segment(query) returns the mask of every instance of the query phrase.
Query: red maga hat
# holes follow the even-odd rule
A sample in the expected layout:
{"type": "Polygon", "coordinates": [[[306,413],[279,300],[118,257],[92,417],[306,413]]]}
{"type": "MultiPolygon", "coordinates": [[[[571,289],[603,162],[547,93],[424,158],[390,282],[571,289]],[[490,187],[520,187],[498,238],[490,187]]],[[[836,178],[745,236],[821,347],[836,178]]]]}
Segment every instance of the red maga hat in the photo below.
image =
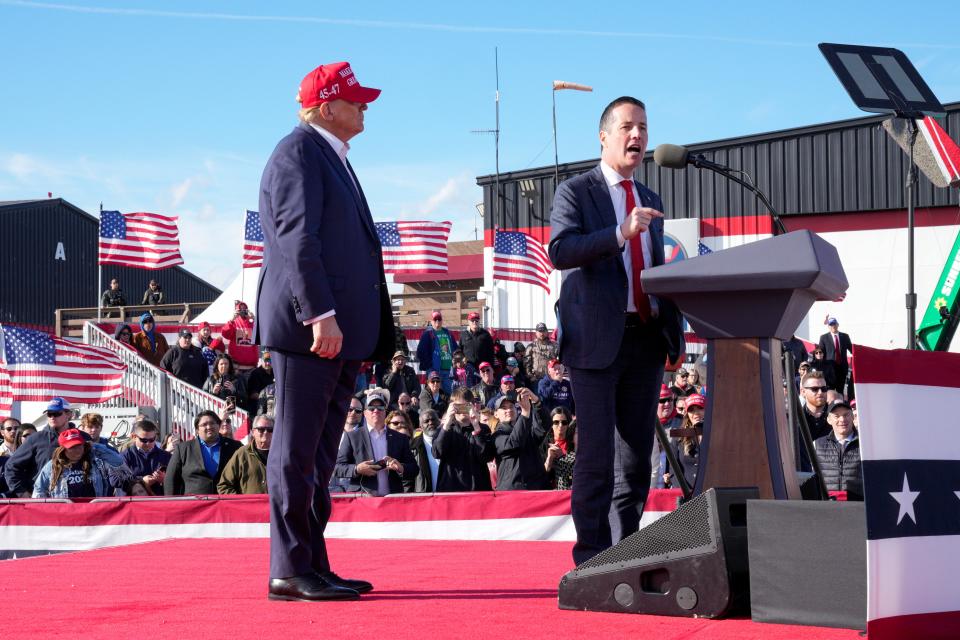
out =
{"type": "Polygon", "coordinates": [[[83,444],[85,440],[79,429],[67,429],[59,435],[58,440],[59,445],[66,449],[83,444]]]}
{"type": "Polygon", "coordinates": [[[685,407],[688,409],[693,406],[698,406],[704,409],[706,400],[703,395],[695,393],[687,397],[685,403],[685,407]]]}
{"type": "Polygon", "coordinates": [[[673,395],[670,389],[664,384],[662,384],[659,396],[661,400],[668,398],[672,398],[673,395]]]}
{"type": "Polygon", "coordinates": [[[337,62],[319,66],[306,75],[300,85],[296,100],[301,103],[302,108],[312,108],[324,103],[339,99],[360,103],[371,103],[379,97],[381,90],[361,86],[354,74],[348,62],[337,62]]]}

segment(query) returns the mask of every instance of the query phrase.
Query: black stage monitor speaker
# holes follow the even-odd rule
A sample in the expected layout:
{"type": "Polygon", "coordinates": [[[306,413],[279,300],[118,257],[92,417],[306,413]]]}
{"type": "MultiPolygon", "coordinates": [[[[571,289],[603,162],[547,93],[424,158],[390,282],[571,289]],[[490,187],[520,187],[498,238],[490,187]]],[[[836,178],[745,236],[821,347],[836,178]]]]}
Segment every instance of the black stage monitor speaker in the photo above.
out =
{"type": "Polygon", "coordinates": [[[747,556],[746,500],[759,498],[758,488],[724,488],[709,490],[577,567],[562,578],[559,587],[559,605],[561,609],[715,618],[736,613],[749,613],[749,578],[747,556]]]}

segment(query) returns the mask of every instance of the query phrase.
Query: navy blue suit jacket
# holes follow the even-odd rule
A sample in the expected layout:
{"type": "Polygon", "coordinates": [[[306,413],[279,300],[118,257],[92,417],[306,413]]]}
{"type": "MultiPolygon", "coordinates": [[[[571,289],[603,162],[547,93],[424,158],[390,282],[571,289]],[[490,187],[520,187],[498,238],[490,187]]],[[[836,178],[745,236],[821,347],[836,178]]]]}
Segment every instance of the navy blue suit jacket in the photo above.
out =
{"type": "MultiPolygon", "coordinates": [[[[351,479],[372,492],[376,492],[378,485],[377,476],[357,476],[355,469],[358,463],[374,459],[372,444],[367,426],[362,423],[352,431],[344,433],[338,453],[334,476],[351,479]]],[[[390,493],[403,493],[402,478],[414,479],[420,470],[410,447],[410,438],[404,434],[386,427],[387,447],[387,455],[395,459],[402,464],[404,471],[403,478],[391,471],[388,476],[390,493]]]]}
{"type": "Polygon", "coordinates": [[[384,275],[381,247],[368,206],[355,174],[351,175],[327,141],[309,125],[302,123],[277,145],[264,170],[260,193],[260,213],[264,236],[264,259],[259,280],[254,340],[259,344],[296,353],[308,353],[313,341],[311,328],[302,323],[334,309],[343,340],[340,357],[347,360],[388,359],[393,352],[394,335],[391,308],[384,275]]]}
{"type": "MultiPolygon", "coordinates": [[[[599,165],[591,171],[563,182],[556,193],[551,214],[551,237],[549,255],[555,267],[564,270],[558,308],[560,359],[568,366],[585,369],[604,369],[614,362],[623,338],[628,291],[628,280],[616,234],[617,218],[607,185],[599,165]]],[[[674,361],[685,349],[681,315],[675,304],[667,299],[657,298],[659,313],[657,318],[668,356],[674,361]]],[[[655,217],[649,228],[653,248],[652,265],[664,265],[663,220],[655,217]]],[[[634,180],[640,197],[640,205],[663,211],[659,195],[634,180]]]]}

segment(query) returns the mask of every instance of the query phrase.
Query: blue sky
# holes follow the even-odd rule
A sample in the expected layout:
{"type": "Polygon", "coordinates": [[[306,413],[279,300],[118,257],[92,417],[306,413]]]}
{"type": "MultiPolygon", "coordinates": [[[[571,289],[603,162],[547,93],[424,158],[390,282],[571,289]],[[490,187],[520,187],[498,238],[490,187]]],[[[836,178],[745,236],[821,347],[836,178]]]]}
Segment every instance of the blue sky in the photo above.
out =
{"type": "Polygon", "coordinates": [[[472,239],[481,192],[474,178],[494,171],[493,137],[470,132],[494,127],[494,47],[500,51],[501,171],[552,165],[551,82],[558,79],[592,85],[594,93],[558,92],[559,161],[575,161],[598,156],[597,119],[607,101],[629,93],[647,102],[652,147],[663,142],[686,144],[860,116],[815,46],[822,41],[895,46],[905,51],[943,103],[960,100],[960,42],[955,35],[955,2],[923,2],[923,16],[892,2],[875,2],[858,9],[839,2],[770,3],[622,2],[353,3],[216,1],[73,2],[0,1],[0,200],[45,197],[49,190],[94,214],[99,205],[123,211],[143,210],[180,216],[185,267],[222,287],[239,272],[242,210],[257,207],[259,174],[275,143],[296,124],[296,88],[305,73],[320,63],[348,59],[361,83],[384,90],[367,114],[367,130],[352,142],[351,156],[377,220],[422,218],[455,221],[452,239],[472,239]]]}

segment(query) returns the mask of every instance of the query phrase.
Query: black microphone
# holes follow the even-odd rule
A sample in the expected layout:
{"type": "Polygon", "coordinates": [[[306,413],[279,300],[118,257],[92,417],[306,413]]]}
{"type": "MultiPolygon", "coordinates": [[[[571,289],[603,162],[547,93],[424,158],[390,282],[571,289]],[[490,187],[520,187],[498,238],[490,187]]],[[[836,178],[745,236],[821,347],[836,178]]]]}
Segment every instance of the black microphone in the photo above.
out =
{"type": "Polygon", "coordinates": [[[713,162],[708,160],[701,154],[696,154],[690,153],[686,147],[670,144],[661,144],[654,151],[654,160],[657,165],[665,168],[680,169],[685,168],[687,164],[691,164],[698,168],[704,168],[721,171],[729,171],[730,168],[713,162]]]}

